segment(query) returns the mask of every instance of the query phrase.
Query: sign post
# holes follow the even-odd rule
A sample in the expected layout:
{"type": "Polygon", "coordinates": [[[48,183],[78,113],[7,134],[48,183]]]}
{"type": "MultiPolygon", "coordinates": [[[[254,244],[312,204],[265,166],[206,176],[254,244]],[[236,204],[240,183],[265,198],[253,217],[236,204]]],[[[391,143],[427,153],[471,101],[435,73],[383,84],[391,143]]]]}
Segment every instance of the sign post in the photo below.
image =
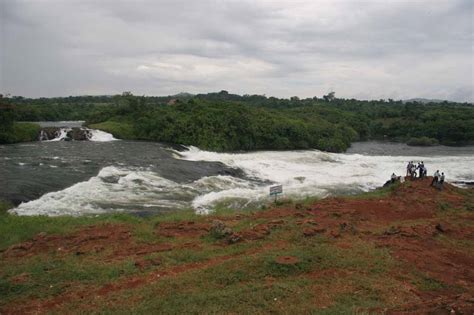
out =
{"type": "Polygon", "coordinates": [[[283,190],[282,185],[277,185],[275,186],[271,186],[270,189],[270,196],[275,196],[275,202],[276,204],[278,194],[282,194],[283,190]]]}

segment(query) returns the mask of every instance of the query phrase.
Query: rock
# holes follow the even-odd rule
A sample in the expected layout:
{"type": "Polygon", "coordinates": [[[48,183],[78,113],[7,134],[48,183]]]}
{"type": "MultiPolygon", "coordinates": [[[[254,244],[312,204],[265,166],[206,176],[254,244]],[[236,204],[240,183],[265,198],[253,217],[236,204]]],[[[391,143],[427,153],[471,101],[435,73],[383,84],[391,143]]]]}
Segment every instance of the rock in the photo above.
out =
{"type": "Polygon", "coordinates": [[[223,221],[218,220],[214,220],[212,223],[209,233],[214,237],[218,239],[220,239],[233,234],[233,231],[222,222],[223,221]]]}
{"type": "Polygon", "coordinates": [[[51,140],[59,136],[61,128],[57,127],[43,127],[40,133],[42,138],[39,140],[51,140]]]}
{"type": "Polygon", "coordinates": [[[392,235],[399,234],[401,231],[399,227],[397,227],[391,226],[389,229],[384,232],[384,235],[392,235]]]}
{"type": "Polygon", "coordinates": [[[445,233],[446,232],[446,228],[442,225],[439,223],[438,224],[437,223],[435,227],[436,229],[436,230],[442,233],[445,233]]]}
{"type": "Polygon", "coordinates": [[[228,236],[227,239],[227,243],[230,244],[234,244],[243,240],[242,236],[240,234],[234,233],[233,234],[228,236]]]}
{"type": "MultiPolygon", "coordinates": [[[[89,140],[92,135],[90,130],[84,128],[74,127],[67,131],[66,135],[63,140],[68,141],[74,140],[77,141],[85,141],[89,140]]],[[[40,132],[40,140],[51,140],[57,138],[61,133],[61,129],[65,129],[58,127],[43,127],[40,132]]]]}
{"type": "Polygon", "coordinates": [[[303,231],[304,236],[308,237],[323,233],[327,230],[325,228],[321,228],[309,227],[310,228],[305,228],[303,231]]]}
{"type": "Polygon", "coordinates": [[[89,131],[90,130],[74,127],[76,128],[73,128],[69,131],[67,133],[67,138],[77,141],[86,141],[90,139],[91,135],[89,131]]]}

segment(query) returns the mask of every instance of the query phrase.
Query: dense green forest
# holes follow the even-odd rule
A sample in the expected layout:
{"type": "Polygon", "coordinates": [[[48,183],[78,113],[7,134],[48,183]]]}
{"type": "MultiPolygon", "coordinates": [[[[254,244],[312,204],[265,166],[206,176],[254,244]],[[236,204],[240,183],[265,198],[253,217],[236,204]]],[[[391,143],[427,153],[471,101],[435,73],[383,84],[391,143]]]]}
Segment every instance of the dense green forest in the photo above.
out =
{"type": "Polygon", "coordinates": [[[194,95],[186,94],[164,97],[133,96],[130,92],[115,96],[90,96],[30,99],[19,97],[8,98],[10,120],[21,121],[64,120],[86,120],[91,126],[108,131],[120,138],[148,140],[187,145],[194,145],[206,150],[227,151],[273,149],[281,150],[314,148],[328,151],[339,152],[346,150],[352,141],[383,140],[406,142],[412,145],[463,145],[474,144],[474,108],[473,104],[448,102],[434,103],[405,102],[390,100],[366,101],[336,98],[333,92],[318,99],[318,97],[302,99],[295,97],[284,99],[259,95],[237,95],[223,91],[216,93],[194,95]]]}

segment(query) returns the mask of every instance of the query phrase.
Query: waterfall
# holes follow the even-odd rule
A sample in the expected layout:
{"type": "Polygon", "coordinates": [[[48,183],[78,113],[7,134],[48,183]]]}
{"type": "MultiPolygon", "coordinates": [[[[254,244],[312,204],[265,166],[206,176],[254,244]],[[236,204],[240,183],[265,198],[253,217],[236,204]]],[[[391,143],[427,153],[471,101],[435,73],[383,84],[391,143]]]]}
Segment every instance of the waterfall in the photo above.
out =
{"type": "Polygon", "coordinates": [[[99,130],[91,129],[83,127],[72,127],[74,128],[66,127],[46,127],[41,130],[39,138],[40,141],[69,141],[73,140],[78,141],[87,141],[102,142],[118,140],[119,139],[114,138],[112,134],[99,130]]]}

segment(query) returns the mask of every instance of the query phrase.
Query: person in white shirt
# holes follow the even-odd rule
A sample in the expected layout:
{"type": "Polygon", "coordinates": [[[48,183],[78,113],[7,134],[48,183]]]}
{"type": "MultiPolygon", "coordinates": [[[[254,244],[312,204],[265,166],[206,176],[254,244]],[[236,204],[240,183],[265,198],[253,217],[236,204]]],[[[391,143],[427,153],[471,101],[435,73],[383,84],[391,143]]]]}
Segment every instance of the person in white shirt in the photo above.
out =
{"type": "Polygon", "coordinates": [[[440,175],[439,170],[436,170],[436,171],[433,176],[433,180],[432,181],[431,186],[435,186],[438,182],[439,177],[440,175]]]}
{"type": "Polygon", "coordinates": [[[440,178],[439,176],[438,189],[441,190],[443,189],[443,185],[445,178],[444,172],[442,172],[440,178]]]}

